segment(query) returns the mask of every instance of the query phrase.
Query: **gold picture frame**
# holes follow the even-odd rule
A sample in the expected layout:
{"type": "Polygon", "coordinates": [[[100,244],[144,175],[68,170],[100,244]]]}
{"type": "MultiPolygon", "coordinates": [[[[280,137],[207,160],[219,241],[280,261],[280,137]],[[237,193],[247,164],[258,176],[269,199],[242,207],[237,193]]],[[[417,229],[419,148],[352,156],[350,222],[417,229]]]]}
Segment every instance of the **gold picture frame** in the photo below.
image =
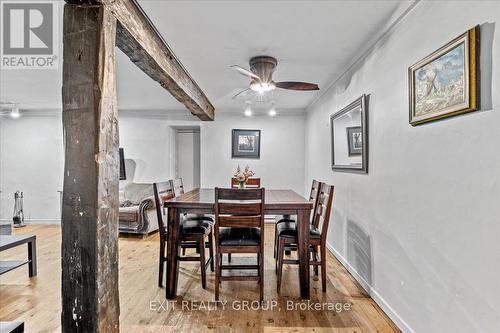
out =
{"type": "Polygon", "coordinates": [[[477,25],[415,64],[408,68],[409,82],[409,122],[413,126],[444,118],[478,110],[480,106],[479,56],[480,36],[480,27],[477,25]]]}

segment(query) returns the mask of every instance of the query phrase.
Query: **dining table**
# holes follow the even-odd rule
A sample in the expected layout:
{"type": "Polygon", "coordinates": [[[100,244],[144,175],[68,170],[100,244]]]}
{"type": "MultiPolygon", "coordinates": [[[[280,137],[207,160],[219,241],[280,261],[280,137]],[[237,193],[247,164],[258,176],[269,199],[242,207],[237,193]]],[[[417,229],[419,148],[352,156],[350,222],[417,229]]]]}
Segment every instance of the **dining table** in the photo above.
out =
{"type": "MultiPolygon", "coordinates": [[[[196,188],[179,196],[165,201],[164,206],[167,210],[167,243],[166,288],[166,299],[172,299],[177,297],[177,287],[179,276],[179,268],[181,221],[183,214],[200,214],[213,215],[215,212],[215,188],[196,188]]],[[[311,202],[291,189],[265,189],[265,215],[296,215],[298,241],[297,245],[299,264],[300,298],[306,300],[310,298],[310,287],[309,250],[310,214],[313,207],[311,202]]]]}

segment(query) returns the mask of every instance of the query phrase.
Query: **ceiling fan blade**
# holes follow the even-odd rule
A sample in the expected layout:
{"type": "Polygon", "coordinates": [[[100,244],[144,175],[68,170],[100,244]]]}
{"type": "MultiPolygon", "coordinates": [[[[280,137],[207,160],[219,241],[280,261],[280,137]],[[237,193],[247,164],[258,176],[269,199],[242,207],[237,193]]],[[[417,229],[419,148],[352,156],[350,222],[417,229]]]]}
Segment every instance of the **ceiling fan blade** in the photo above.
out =
{"type": "Polygon", "coordinates": [[[283,82],[277,82],[275,83],[276,87],[283,89],[293,90],[306,91],[319,90],[319,88],[317,84],[302,82],[285,81],[283,82]]]}
{"type": "Polygon", "coordinates": [[[233,69],[234,69],[240,73],[241,74],[245,76],[253,78],[259,80],[261,80],[260,77],[255,74],[249,70],[243,68],[237,65],[233,65],[229,67],[233,69]]]}
{"type": "Polygon", "coordinates": [[[249,88],[246,89],[242,91],[241,91],[232,97],[232,99],[235,99],[239,97],[243,97],[252,92],[253,91],[249,88]]]}

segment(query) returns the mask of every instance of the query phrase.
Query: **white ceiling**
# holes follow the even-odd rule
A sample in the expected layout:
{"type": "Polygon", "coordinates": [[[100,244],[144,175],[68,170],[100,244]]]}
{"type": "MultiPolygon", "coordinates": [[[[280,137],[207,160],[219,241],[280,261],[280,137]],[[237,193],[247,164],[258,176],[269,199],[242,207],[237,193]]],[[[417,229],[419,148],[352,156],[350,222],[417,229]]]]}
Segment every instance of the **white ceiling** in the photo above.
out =
{"type": "MultiPolygon", "coordinates": [[[[227,67],[234,64],[248,68],[248,60],[254,55],[272,55],[280,61],[273,77],[275,81],[295,80],[317,83],[323,89],[341,74],[380,33],[401,3],[397,1],[212,1],[207,0],[187,1],[166,1],[140,0],[140,4],[174,52],[214,105],[217,111],[241,111],[244,106],[244,99],[231,100],[231,96],[248,86],[249,80],[227,67]]],[[[1,100],[13,100],[21,102],[21,108],[50,109],[59,109],[61,104],[61,68],[57,71],[1,70],[0,93],[1,100]]],[[[173,98],[162,88],[138,69],[122,52],[117,51],[117,74],[118,104],[120,109],[135,110],[182,110],[183,106],[173,98]]],[[[274,96],[278,109],[304,109],[322,92],[296,92],[276,89],[274,96]]]]}

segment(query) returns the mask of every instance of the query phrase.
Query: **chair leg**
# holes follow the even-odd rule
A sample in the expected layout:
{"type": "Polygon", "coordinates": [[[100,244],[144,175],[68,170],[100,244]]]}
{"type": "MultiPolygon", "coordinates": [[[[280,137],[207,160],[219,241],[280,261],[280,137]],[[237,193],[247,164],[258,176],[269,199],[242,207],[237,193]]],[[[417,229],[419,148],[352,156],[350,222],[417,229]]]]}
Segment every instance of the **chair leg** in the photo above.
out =
{"type": "Polygon", "coordinates": [[[321,254],[320,252],[321,258],[321,270],[322,288],[322,292],[326,292],[326,246],[325,244],[320,245],[321,254]]]}
{"type": "Polygon", "coordinates": [[[165,244],[164,242],[160,242],[160,246],[159,263],[159,270],[158,285],[159,287],[163,287],[163,277],[164,267],[165,259],[164,261],[165,255],[165,244]]]}
{"type": "Polygon", "coordinates": [[[264,299],[264,259],[262,254],[261,253],[263,253],[263,248],[261,248],[261,251],[262,252],[257,255],[258,259],[259,271],[259,280],[260,298],[260,302],[262,303],[264,299]]]}
{"type": "Polygon", "coordinates": [[[279,237],[276,241],[276,247],[275,252],[276,250],[275,265],[275,272],[276,276],[278,274],[279,254],[279,237]]]}
{"type": "Polygon", "coordinates": [[[277,227],[277,223],[275,223],[275,229],[274,236],[275,234],[274,243],[274,254],[273,258],[277,259],[277,250],[278,242],[277,227]]]}
{"type": "Polygon", "coordinates": [[[184,246],[182,249],[182,256],[185,256],[186,254],[186,249],[184,246]]]}
{"type": "MultiPolygon", "coordinates": [[[[222,270],[223,258],[223,254],[220,254],[220,259],[219,272],[219,276],[222,276],[222,270]]],[[[221,282],[223,281],[219,280],[219,284],[221,284],[221,282]]]]}
{"type": "Polygon", "coordinates": [[[205,250],[205,242],[204,237],[203,235],[201,239],[198,243],[198,249],[200,254],[199,258],[200,258],[201,275],[202,283],[202,288],[206,290],[206,269],[205,250]]]}
{"type": "Polygon", "coordinates": [[[278,266],[277,286],[277,292],[280,293],[280,289],[281,283],[283,264],[284,248],[285,242],[282,238],[278,238],[278,254],[277,252],[278,258],[277,262],[278,266]]]}
{"type": "Polygon", "coordinates": [[[210,262],[210,266],[211,272],[214,272],[214,263],[213,246],[213,232],[210,232],[209,236],[209,250],[210,262]]]}
{"type": "Polygon", "coordinates": [[[220,259],[221,256],[220,255],[217,250],[217,246],[216,248],[215,255],[215,261],[216,259],[215,266],[215,288],[214,292],[215,296],[215,301],[218,301],[219,299],[219,295],[220,275],[220,270],[219,268],[221,264],[220,259]]]}
{"type": "Polygon", "coordinates": [[[231,260],[231,253],[228,253],[227,257],[228,255],[228,261],[230,264],[231,260]]]}
{"type": "MultiPolygon", "coordinates": [[[[276,253],[276,257],[277,256],[275,260],[274,258],[274,274],[278,275],[278,253],[276,253]]],[[[276,252],[278,252],[277,250],[276,252]]]]}
{"type": "MultiPolygon", "coordinates": [[[[313,249],[313,259],[314,261],[318,261],[318,250],[317,246],[313,246],[312,251],[313,249]]],[[[316,265],[314,265],[314,270],[315,276],[318,276],[318,266],[316,265]]]]}

